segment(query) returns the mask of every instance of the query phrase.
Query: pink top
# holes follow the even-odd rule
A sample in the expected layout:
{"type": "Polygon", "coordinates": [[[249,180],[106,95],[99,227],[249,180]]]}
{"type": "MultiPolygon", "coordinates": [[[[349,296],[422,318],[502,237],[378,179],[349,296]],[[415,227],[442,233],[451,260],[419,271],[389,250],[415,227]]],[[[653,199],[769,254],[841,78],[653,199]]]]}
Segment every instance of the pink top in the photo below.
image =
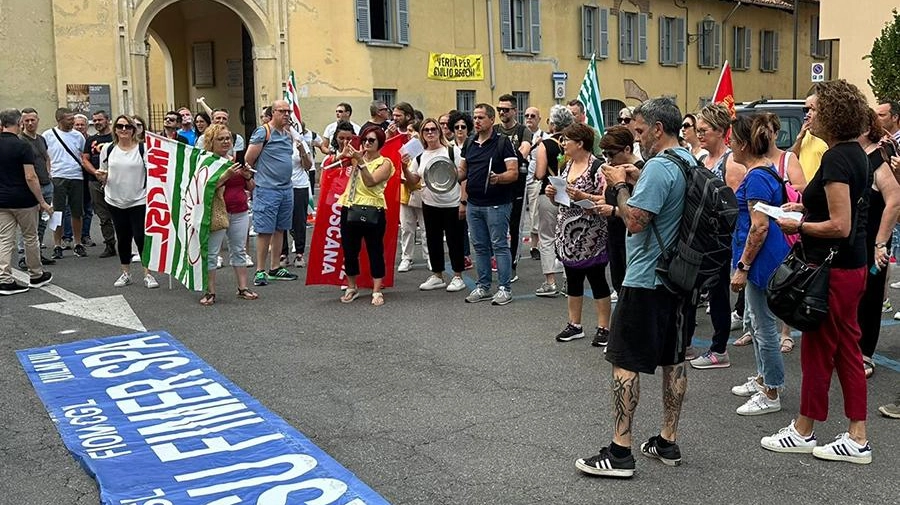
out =
{"type": "Polygon", "coordinates": [[[225,181],[224,199],[226,206],[226,211],[230,214],[234,214],[248,211],[249,209],[246,191],[246,180],[240,174],[236,174],[225,181]]]}

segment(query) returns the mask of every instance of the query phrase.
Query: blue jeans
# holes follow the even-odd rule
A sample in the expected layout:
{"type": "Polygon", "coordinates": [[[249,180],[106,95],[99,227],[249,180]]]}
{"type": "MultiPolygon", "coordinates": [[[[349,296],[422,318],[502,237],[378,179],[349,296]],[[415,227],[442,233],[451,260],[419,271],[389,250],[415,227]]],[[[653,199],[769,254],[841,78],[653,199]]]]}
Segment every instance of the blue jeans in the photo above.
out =
{"type": "Polygon", "coordinates": [[[512,260],[509,243],[507,238],[512,204],[508,203],[494,206],[480,206],[469,203],[466,210],[472,245],[474,249],[477,275],[477,287],[489,291],[492,283],[491,262],[492,253],[496,259],[498,272],[498,284],[509,291],[512,268],[512,260]]]}
{"type": "Polygon", "coordinates": [[[771,389],[781,389],[784,385],[784,370],[783,357],[780,351],[780,334],[778,330],[776,318],[769,308],[766,301],[766,290],[748,282],[745,289],[745,299],[752,315],[752,322],[754,330],[753,344],[758,372],[763,378],[764,385],[771,389]]]}

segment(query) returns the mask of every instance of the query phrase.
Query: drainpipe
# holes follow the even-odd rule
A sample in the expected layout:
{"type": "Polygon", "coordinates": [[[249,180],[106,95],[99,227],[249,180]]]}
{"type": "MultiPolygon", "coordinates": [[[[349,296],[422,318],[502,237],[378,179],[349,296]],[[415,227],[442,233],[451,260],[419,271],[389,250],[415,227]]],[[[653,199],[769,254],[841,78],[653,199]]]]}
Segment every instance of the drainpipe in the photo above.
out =
{"type": "Polygon", "coordinates": [[[489,76],[490,84],[490,89],[493,93],[496,85],[495,80],[495,65],[493,48],[494,32],[493,18],[492,1],[490,0],[486,0],[487,17],[488,41],[489,76]]]}
{"type": "Polygon", "coordinates": [[[799,36],[798,38],[799,30],[799,2],[795,0],[794,4],[793,21],[793,60],[792,87],[793,93],[792,98],[797,99],[798,97],[798,50],[799,36]]]}
{"type": "Polygon", "coordinates": [[[678,0],[673,0],[673,5],[676,7],[684,10],[685,24],[685,53],[684,57],[685,71],[685,94],[684,92],[685,102],[684,111],[686,114],[689,110],[689,77],[690,73],[689,56],[689,39],[688,32],[690,31],[689,14],[689,10],[686,4],[680,6],[678,0]]]}

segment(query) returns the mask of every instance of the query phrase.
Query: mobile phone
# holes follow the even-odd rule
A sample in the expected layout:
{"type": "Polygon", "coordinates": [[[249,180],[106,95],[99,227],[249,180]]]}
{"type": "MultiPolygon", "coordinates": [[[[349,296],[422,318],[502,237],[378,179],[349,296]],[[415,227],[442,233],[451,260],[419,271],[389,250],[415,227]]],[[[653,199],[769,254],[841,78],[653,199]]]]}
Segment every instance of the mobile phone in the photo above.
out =
{"type": "Polygon", "coordinates": [[[245,155],[245,151],[241,150],[242,151],[236,151],[235,154],[235,161],[240,164],[244,164],[245,155]]]}

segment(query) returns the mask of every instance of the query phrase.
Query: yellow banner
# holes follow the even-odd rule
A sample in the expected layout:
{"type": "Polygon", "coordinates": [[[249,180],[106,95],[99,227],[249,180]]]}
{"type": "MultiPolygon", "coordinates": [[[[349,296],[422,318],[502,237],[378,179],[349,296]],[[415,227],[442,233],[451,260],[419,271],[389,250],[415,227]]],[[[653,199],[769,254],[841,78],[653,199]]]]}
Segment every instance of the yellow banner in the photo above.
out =
{"type": "Polygon", "coordinates": [[[427,78],[436,80],[459,81],[478,81],[484,79],[483,60],[483,55],[478,54],[474,55],[461,55],[438,53],[430,53],[427,78]]]}

